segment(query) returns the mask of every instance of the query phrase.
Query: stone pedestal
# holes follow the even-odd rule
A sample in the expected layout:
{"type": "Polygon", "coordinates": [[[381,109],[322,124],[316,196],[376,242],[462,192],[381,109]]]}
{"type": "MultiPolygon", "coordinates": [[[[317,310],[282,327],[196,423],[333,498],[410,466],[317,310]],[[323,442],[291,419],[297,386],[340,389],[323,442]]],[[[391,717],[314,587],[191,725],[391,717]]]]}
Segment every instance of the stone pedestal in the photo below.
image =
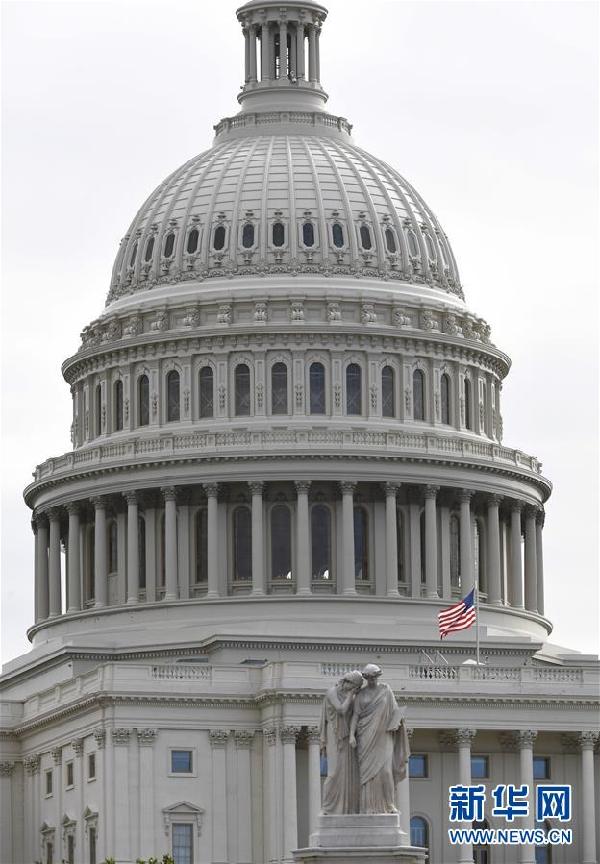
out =
{"type": "Polygon", "coordinates": [[[426,861],[426,849],[404,845],[407,835],[401,830],[399,814],[351,814],[347,815],[320,815],[317,829],[310,837],[310,847],[293,851],[294,861],[298,864],[326,864],[330,862],[361,864],[422,864],[426,861]]]}

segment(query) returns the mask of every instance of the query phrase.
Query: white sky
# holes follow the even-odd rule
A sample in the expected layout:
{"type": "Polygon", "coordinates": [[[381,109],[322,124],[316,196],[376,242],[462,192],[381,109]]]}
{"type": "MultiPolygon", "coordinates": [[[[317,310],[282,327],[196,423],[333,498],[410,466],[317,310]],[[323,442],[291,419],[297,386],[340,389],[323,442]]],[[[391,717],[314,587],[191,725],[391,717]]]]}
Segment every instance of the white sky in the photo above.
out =
{"type": "MultiPolygon", "coordinates": [[[[548,504],[545,531],[546,612],[556,625],[551,641],[587,652],[598,651],[599,617],[597,567],[597,342],[596,321],[598,188],[597,139],[598,5],[575,2],[394,2],[331,0],[322,38],[322,80],[331,97],[328,109],[353,121],[356,143],[392,164],[413,183],[441,220],[457,257],[468,304],[492,324],[492,340],[514,359],[503,392],[505,444],[539,456],[556,489],[548,504]]],[[[78,348],[80,329],[102,310],[118,243],[144,198],[169,172],[211,144],[213,123],[237,111],[236,95],[243,78],[243,41],[232,2],[125,2],[3,2],[3,46],[3,318],[2,648],[4,661],[28,649],[25,630],[33,618],[33,537],[22,493],[36,464],[70,449],[71,397],[59,371],[62,360],[78,348]]]]}

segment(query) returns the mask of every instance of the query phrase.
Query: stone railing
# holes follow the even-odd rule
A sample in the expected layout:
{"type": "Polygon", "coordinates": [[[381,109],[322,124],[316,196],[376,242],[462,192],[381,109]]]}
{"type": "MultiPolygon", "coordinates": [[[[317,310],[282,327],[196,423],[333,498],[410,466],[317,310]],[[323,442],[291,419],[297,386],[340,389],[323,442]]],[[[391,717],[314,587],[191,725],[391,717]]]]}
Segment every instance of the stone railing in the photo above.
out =
{"type": "Polygon", "coordinates": [[[212,676],[212,667],[208,665],[194,665],[173,664],[169,665],[157,665],[152,667],[151,678],[159,680],[210,680],[212,676]]]}
{"type": "Polygon", "coordinates": [[[323,127],[336,128],[351,135],[352,126],[346,118],[328,114],[321,111],[308,112],[304,111],[271,111],[267,112],[250,112],[224,118],[214,126],[215,136],[218,137],[226,132],[243,128],[248,129],[261,126],[278,124],[309,125],[316,128],[323,127]]]}

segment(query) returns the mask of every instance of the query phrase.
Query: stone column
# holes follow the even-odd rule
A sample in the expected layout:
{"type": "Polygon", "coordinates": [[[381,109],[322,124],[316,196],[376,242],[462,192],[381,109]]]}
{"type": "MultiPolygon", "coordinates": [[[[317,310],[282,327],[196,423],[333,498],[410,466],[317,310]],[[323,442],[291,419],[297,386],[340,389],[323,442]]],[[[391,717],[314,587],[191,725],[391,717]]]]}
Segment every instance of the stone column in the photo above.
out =
{"type": "MultiPolygon", "coordinates": [[[[84,805],[86,786],[84,775],[84,761],[83,757],[84,745],[84,737],[79,737],[72,739],[71,744],[75,758],[74,761],[74,786],[78,790],[79,812],[83,814],[85,805],[84,805]]],[[[77,825],[75,831],[75,846],[81,850],[84,848],[85,833],[82,823],[83,819],[77,819],[77,825]]]]}
{"type": "Polygon", "coordinates": [[[226,771],[227,765],[226,750],[229,734],[227,730],[221,729],[217,729],[209,731],[209,737],[212,750],[212,809],[213,813],[212,836],[213,847],[212,852],[212,864],[226,864],[229,860],[228,855],[227,832],[227,776],[226,771]]]}
{"type": "MultiPolygon", "coordinates": [[[[403,833],[401,844],[405,846],[411,845],[410,840],[410,781],[408,767],[406,775],[397,785],[396,790],[396,805],[400,815],[400,826],[403,833]]],[[[413,729],[407,728],[409,740],[412,741],[413,729]]]]}
{"type": "Polygon", "coordinates": [[[320,82],[320,36],[321,30],[320,25],[316,27],[315,41],[316,55],[315,59],[316,73],[316,78],[317,82],[320,82]]]}
{"type": "Polygon", "coordinates": [[[398,484],[388,482],[385,484],[386,506],[386,554],[387,582],[386,593],[388,597],[399,597],[398,584],[398,555],[397,532],[397,500],[398,484]]]}
{"type": "Polygon", "coordinates": [[[39,774],[41,758],[39,754],[34,754],[23,758],[23,765],[27,779],[24,784],[27,791],[27,796],[24,802],[25,806],[25,814],[24,821],[26,826],[25,831],[26,843],[29,847],[29,860],[34,861],[39,860],[39,834],[36,828],[40,823],[38,818],[39,808],[39,803],[37,793],[36,795],[38,785],[37,778],[39,774]]]}
{"type": "Polygon", "coordinates": [[[307,728],[308,750],[308,810],[309,816],[308,821],[309,837],[317,828],[317,822],[321,807],[321,785],[320,762],[320,730],[318,726],[310,726],[307,728]]]}
{"type": "Polygon", "coordinates": [[[544,588],[543,557],[542,533],[544,522],[544,510],[539,510],[537,514],[536,523],[536,548],[537,570],[537,610],[540,615],[544,615],[544,588]]]}
{"type": "Polygon", "coordinates": [[[342,566],[341,583],[343,595],[351,596],[356,594],[355,575],[354,521],[354,501],[353,497],[356,483],[351,481],[343,481],[340,485],[342,496],[342,566]]]}
{"type": "Polygon", "coordinates": [[[94,588],[95,608],[103,608],[107,602],[107,585],[108,563],[107,535],[106,520],[106,500],[102,497],[91,499],[95,509],[94,534],[94,588]]]}
{"type": "Polygon", "coordinates": [[[308,496],[311,485],[309,481],[299,481],[295,483],[297,495],[297,525],[296,576],[297,582],[296,591],[298,595],[311,595],[311,552],[309,526],[309,515],[308,496]]]}
{"type": "Polygon", "coordinates": [[[471,591],[474,585],[472,540],[471,517],[470,501],[474,493],[470,490],[462,490],[459,496],[460,506],[460,560],[461,582],[461,594],[464,596],[471,591]]]}
{"type": "Polygon", "coordinates": [[[141,793],[140,798],[140,816],[139,820],[140,832],[140,845],[139,854],[144,860],[154,854],[154,791],[155,787],[154,780],[154,756],[153,749],[157,736],[157,730],[151,728],[137,729],[137,735],[139,751],[139,780],[141,793]]]}
{"type": "Polygon", "coordinates": [[[282,803],[279,782],[281,778],[278,768],[278,739],[276,726],[263,728],[263,794],[264,800],[263,821],[265,860],[271,862],[278,861],[280,857],[280,834],[279,829],[282,823],[282,803]]]}
{"type": "MultiPolygon", "coordinates": [[[[456,731],[456,740],[458,752],[459,784],[465,786],[471,785],[471,743],[476,734],[476,730],[465,728],[461,728],[456,731]]],[[[464,844],[459,847],[458,861],[462,864],[472,864],[473,858],[472,844],[464,844]]],[[[465,823],[460,827],[467,828],[471,827],[470,823],[465,823]]]]}
{"type": "Polygon", "coordinates": [[[501,604],[501,575],[500,552],[500,537],[499,506],[503,498],[498,495],[490,495],[488,499],[487,516],[487,539],[488,603],[497,605],[501,604]]]}
{"type": "Polygon", "coordinates": [[[236,861],[240,864],[252,864],[253,859],[252,826],[252,795],[251,772],[251,750],[255,732],[251,730],[236,730],[234,734],[236,749],[237,773],[237,783],[236,787],[237,801],[237,856],[236,861]]]}
{"type": "Polygon", "coordinates": [[[440,534],[442,593],[442,597],[447,600],[451,599],[452,590],[451,585],[450,562],[450,510],[448,506],[440,506],[440,534]]]}
{"type": "Polygon", "coordinates": [[[256,24],[251,24],[249,30],[249,75],[248,80],[251,82],[257,82],[257,71],[256,34],[256,24]]]}
{"type": "Polygon", "coordinates": [[[289,66],[290,74],[290,79],[297,76],[297,51],[296,28],[292,27],[290,34],[289,66]]]}
{"type": "Polygon", "coordinates": [[[69,515],[68,532],[67,580],[68,586],[68,605],[67,612],[73,612],[81,610],[81,583],[80,560],[80,517],[79,505],[74,502],[65,505],[69,515]]]}
{"type": "Polygon", "coordinates": [[[61,587],[61,550],[60,546],[61,542],[60,529],[60,512],[58,508],[52,508],[49,513],[49,615],[51,618],[59,616],[62,610],[61,587]]]}
{"type": "Polygon", "coordinates": [[[309,82],[316,82],[317,78],[316,51],[316,30],[314,24],[310,24],[308,29],[309,41],[309,82]]]}
{"type": "Polygon", "coordinates": [[[127,504],[127,604],[136,604],[138,601],[139,587],[139,573],[138,500],[136,492],[132,491],[123,494],[127,504]]]}
{"type": "Polygon", "coordinates": [[[45,514],[39,514],[34,517],[37,526],[36,543],[37,552],[36,561],[36,580],[37,614],[36,621],[41,621],[47,619],[49,614],[49,595],[48,550],[48,521],[45,514]]]}
{"type": "Polygon", "coordinates": [[[165,504],[165,601],[178,599],[177,582],[177,516],[176,489],[172,487],[161,488],[165,504]]]}
{"type": "Polygon", "coordinates": [[[269,71],[269,25],[266,21],[262,24],[261,31],[261,80],[263,81],[268,80],[270,76],[269,71]]]}
{"type": "Polygon", "coordinates": [[[283,862],[293,862],[292,850],[297,849],[298,845],[297,834],[297,805],[296,782],[296,742],[300,729],[296,726],[285,726],[280,728],[280,736],[283,747],[283,762],[284,796],[283,808],[284,812],[283,827],[284,851],[283,862]]]}
{"type": "Polygon", "coordinates": [[[113,750],[113,797],[114,817],[113,834],[115,855],[116,861],[130,861],[131,843],[129,813],[129,760],[130,756],[129,751],[131,732],[130,728],[116,727],[111,730],[111,739],[113,750]]]}
{"type": "Polygon", "coordinates": [[[590,732],[581,732],[578,737],[581,754],[581,792],[582,810],[581,814],[582,834],[582,864],[597,864],[596,841],[596,828],[598,816],[596,812],[594,780],[594,748],[598,737],[596,733],[590,732]]]}
{"type": "Polygon", "coordinates": [[[424,490],[425,506],[425,566],[426,598],[438,598],[438,551],[436,498],[439,491],[439,486],[427,485],[424,490]]]}
{"type": "Polygon", "coordinates": [[[422,576],[421,547],[421,538],[420,531],[421,527],[420,512],[420,505],[413,490],[410,495],[409,512],[410,562],[410,585],[411,583],[410,595],[414,598],[420,598],[422,595],[422,588],[421,584],[422,576]]]}
{"type": "Polygon", "coordinates": [[[245,75],[244,80],[246,84],[249,81],[250,73],[250,38],[249,29],[244,26],[242,30],[245,42],[245,75]]]}
{"type": "Polygon", "coordinates": [[[304,43],[305,39],[304,30],[304,25],[303,21],[299,21],[296,30],[296,75],[299,81],[305,77],[305,58],[304,43]]]}
{"type": "MultiPolygon", "coordinates": [[[[8,862],[19,860],[15,842],[12,834],[18,834],[16,819],[18,805],[14,794],[12,777],[14,772],[15,765],[14,761],[1,761],[0,766],[0,801],[2,801],[2,830],[0,834],[0,860],[8,862]]],[[[23,800],[22,806],[26,805],[23,800]]]]}
{"type": "Polygon", "coordinates": [[[537,509],[534,507],[527,507],[525,511],[525,607],[528,611],[537,612],[537,577],[536,530],[536,523],[537,509]]]}
{"type": "Polygon", "coordinates": [[[263,496],[264,482],[253,482],[249,484],[252,498],[252,594],[256,596],[263,596],[266,592],[266,584],[263,548],[263,496]]]}
{"type": "Polygon", "coordinates": [[[523,573],[521,551],[521,519],[522,503],[518,501],[514,501],[511,506],[510,565],[510,599],[512,607],[523,608],[523,573]]]}
{"type": "Polygon", "coordinates": [[[218,483],[204,484],[204,490],[207,496],[207,550],[208,582],[207,598],[216,598],[220,596],[219,585],[219,561],[218,550],[219,546],[218,537],[218,483]]]}
{"type": "MultiPolygon", "coordinates": [[[[533,792],[535,786],[533,772],[533,746],[537,736],[537,731],[531,730],[519,730],[516,735],[516,740],[519,748],[520,768],[519,783],[527,785],[530,791],[530,806],[528,816],[521,818],[519,826],[524,829],[533,829],[535,825],[535,802],[533,792]]],[[[535,864],[535,850],[533,844],[524,844],[519,846],[519,864],[535,864]]]]}
{"type": "Polygon", "coordinates": [[[287,20],[284,19],[280,21],[279,29],[280,41],[280,57],[279,76],[281,80],[287,78],[288,61],[287,38],[287,20]]]}

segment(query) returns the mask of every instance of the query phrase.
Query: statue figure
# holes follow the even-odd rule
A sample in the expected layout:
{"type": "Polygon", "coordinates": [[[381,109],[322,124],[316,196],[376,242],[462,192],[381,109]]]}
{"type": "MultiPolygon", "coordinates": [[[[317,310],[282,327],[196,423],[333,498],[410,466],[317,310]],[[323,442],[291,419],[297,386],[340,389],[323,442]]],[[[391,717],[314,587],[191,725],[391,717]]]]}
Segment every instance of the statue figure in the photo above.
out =
{"type": "Polygon", "coordinates": [[[323,791],[322,812],[326,814],[346,814],[359,812],[359,790],[358,762],[356,752],[349,744],[350,726],[353,705],[356,695],[363,685],[364,681],[362,673],[356,669],[347,673],[333,686],[327,692],[322,705],[321,728],[321,749],[326,751],[328,772],[323,791]]]}
{"type": "Polygon", "coordinates": [[[383,671],[376,664],[368,664],[361,673],[367,684],[356,695],[353,701],[353,710],[350,728],[349,745],[357,751],[360,783],[359,813],[396,813],[395,798],[395,785],[406,776],[408,759],[410,754],[408,738],[402,712],[388,684],[377,682],[383,671]]]}

